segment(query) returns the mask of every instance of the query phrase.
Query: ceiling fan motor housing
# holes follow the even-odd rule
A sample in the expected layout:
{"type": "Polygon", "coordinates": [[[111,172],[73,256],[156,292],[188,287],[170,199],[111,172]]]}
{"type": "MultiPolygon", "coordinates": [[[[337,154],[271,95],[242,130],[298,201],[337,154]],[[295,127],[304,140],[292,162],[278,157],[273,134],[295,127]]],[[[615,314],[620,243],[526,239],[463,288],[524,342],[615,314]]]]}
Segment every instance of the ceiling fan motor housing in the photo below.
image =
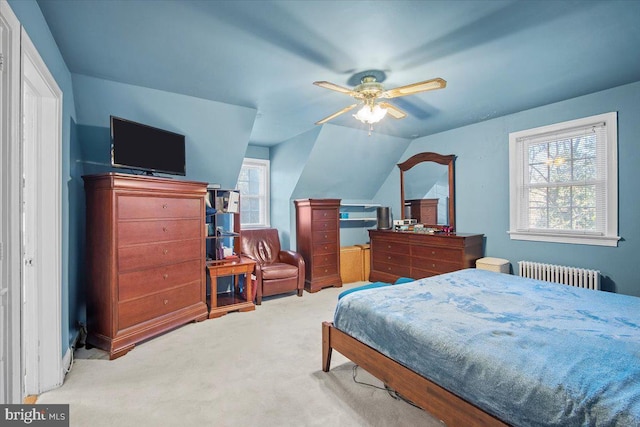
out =
{"type": "Polygon", "coordinates": [[[376,81],[376,76],[364,76],[361,81],[361,84],[355,87],[354,90],[355,94],[353,96],[360,99],[374,99],[380,96],[384,92],[384,88],[382,84],[376,81]]]}

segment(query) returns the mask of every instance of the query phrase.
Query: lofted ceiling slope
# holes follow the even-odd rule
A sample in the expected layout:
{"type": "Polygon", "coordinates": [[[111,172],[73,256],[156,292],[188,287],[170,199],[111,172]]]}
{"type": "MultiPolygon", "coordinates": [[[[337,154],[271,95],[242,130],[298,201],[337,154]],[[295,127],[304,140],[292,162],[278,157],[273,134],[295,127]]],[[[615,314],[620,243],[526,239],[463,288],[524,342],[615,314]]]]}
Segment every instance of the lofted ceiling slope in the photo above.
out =
{"type": "MultiPolygon", "coordinates": [[[[411,139],[640,80],[640,24],[640,1],[597,0],[589,1],[304,1],[100,0],[37,0],[71,73],[79,74],[251,108],[258,110],[249,143],[272,146],[314,128],[314,122],[352,103],[348,96],[311,85],[313,81],[324,80],[345,86],[353,84],[353,75],[369,69],[384,71],[387,89],[441,76],[449,83],[446,89],[391,100],[410,115],[404,120],[385,119],[373,131],[397,137],[411,139]]],[[[335,125],[366,129],[347,113],[331,122],[335,125]]]]}

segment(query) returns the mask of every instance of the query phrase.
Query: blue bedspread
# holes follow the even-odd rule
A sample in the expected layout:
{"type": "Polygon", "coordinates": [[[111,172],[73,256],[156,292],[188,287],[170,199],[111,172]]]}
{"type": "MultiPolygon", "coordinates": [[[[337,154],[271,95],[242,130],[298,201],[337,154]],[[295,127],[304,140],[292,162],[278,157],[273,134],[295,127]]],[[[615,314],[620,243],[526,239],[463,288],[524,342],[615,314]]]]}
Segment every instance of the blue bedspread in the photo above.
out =
{"type": "Polygon", "coordinates": [[[550,283],[482,270],[468,269],[401,285],[360,291],[347,295],[339,301],[334,319],[336,327],[508,423],[517,426],[640,426],[640,298],[550,283]]]}

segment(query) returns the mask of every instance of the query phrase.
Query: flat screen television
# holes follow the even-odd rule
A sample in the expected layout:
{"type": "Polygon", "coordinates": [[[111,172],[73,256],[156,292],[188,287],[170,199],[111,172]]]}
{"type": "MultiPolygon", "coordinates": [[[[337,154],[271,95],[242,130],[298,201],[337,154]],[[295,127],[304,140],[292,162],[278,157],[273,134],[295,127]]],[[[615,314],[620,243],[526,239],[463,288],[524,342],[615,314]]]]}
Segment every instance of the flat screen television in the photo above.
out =
{"type": "Polygon", "coordinates": [[[186,175],[185,135],[183,135],[113,116],[110,116],[111,148],[111,163],[112,167],[140,170],[150,174],[156,172],[177,175],[186,175]]]}

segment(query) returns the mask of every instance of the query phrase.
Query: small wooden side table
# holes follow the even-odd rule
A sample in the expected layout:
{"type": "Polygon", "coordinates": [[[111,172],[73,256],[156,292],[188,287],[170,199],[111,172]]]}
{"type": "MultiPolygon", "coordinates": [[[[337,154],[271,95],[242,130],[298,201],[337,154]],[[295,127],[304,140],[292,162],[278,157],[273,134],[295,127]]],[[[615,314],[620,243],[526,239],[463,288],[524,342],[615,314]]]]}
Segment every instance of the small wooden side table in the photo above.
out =
{"type": "Polygon", "coordinates": [[[211,263],[207,265],[211,280],[211,290],[209,299],[210,307],[208,319],[220,317],[232,311],[238,311],[243,312],[255,310],[255,304],[251,299],[252,291],[251,274],[255,267],[255,261],[242,257],[237,260],[219,263],[211,263]],[[217,294],[217,278],[223,276],[233,276],[233,288],[230,292],[217,294]],[[246,294],[249,299],[245,299],[240,292],[238,284],[238,277],[243,274],[245,277],[246,294]]]}

